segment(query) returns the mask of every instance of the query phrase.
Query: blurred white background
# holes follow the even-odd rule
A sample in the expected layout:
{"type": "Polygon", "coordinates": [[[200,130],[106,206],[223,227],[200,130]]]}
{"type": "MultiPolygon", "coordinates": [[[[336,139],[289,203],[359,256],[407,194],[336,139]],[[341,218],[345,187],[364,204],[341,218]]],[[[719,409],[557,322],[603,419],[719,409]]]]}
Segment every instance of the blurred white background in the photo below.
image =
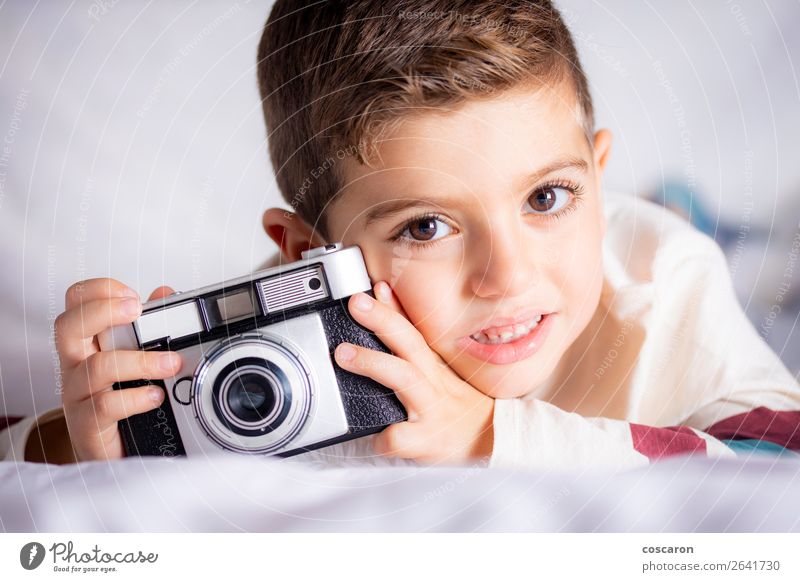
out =
{"type": "MultiPolygon", "coordinates": [[[[256,48],[271,1],[122,2],[99,0],[58,3],[6,2],[0,6],[0,291],[0,414],[29,414],[60,403],[57,358],[50,339],[52,321],[63,308],[63,293],[73,281],[96,276],[115,276],[146,295],[162,283],[186,290],[246,273],[276,250],[259,225],[262,211],[271,206],[286,206],[277,192],[269,165],[255,73],[256,48]]],[[[574,34],[591,83],[599,125],[612,128],[616,144],[605,186],[609,189],[652,198],[691,196],[692,220],[724,245],[738,293],[755,326],[795,373],[800,372],[800,334],[796,330],[800,308],[800,80],[800,4],[793,2],[681,1],[665,3],[612,0],[557,2],[574,34]]]]}

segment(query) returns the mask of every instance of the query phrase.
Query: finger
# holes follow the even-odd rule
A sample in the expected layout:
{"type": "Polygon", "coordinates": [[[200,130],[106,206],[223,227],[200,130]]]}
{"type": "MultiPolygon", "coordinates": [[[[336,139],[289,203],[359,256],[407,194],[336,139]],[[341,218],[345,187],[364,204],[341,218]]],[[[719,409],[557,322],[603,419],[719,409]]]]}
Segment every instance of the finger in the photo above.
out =
{"type": "Polygon", "coordinates": [[[408,320],[409,319],[399,300],[389,285],[386,281],[381,280],[376,283],[373,289],[374,294],[379,301],[387,306],[394,311],[398,313],[408,320]]]}
{"type": "Polygon", "coordinates": [[[66,367],[71,367],[97,351],[97,346],[93,342],[94,336],[104,330],[113,326],[129,323],[136,319],[141,312],[141,305],[137,298],[116,298],[99,299],[83,303],[62,313],[56,318],[54,328],[56,344],[62,365],[66,367]]]}
{"type": "Polygon", "coordinates": [[[106,352],[97,352],[77,366],[75,382],[70,383],[71,393],[65,392],[64,397],[65,401],[75,401],[82,400],[100,391],[108,389],[115,382],[145,379],[149,380],[173,377],[179,371],[181,364],[181,355],[175,352],[147,352],[135,350],[114,350],[106,352]]]}
{"type": "Polygon", "coordinates": [[[427,372],[435,372],[438,368],[437,359],[423,336],[411,323],[407,318],[380,301],[376,300],[365,293],[357,293],[350,298],[348,306],[351,314],[358,322],[374,332],[393,353],[410,362],[415,364],[427,372]]]}
{"type": "Polygon", "coordinates": [[[387,427],[377,435],[373,441],[373,447],[376,453],[381,456],[415,459],[426,453],[428,448],[427,439],[418,426],[407,422],[400,422],[387,427]]]}
{"type": "Polygon", "coordinates": [[[143,413],[152,410],[161,404],[165,396],[164,390],[158,386],[149,385],[140,387],[117,390],[109,389],[99,393],[79,404],[75,409],[82,426],[101,431],[112,427],[116,428],[116,423],[133,415],[143,413]]]}
{"type": "Polygon", "coordinates": [[[109,278],[95,278],[75,283],[68,288],[65,294],[65,304],[66,310],[73,308],[82,303],[95,300],[113,297],[131,297],[139,300],[139,296],[137,292],[119,281],[109,278]]]}
{"type": "MultiPolygon", "coordinates": [[[[397,296],[387,281],[382,280],[377,282],[373,289],[376,297],[380,302],[388,306],[389,308],[398,313],[406,320],[410,322],[410,319],[401,304],[397,296]]],[[[448,365],[442,357],[429,346],[423,335],[423,339],[430,349],[430,354],[435,361],[440,367],[448,365]]]]}
{"type": "Polygon", "coordinates": [[[156,289],[152,292],[148,298],[148,301],[159,299],[166,297],[175,293],[175,292],[171,287],[167,286],[161,286],[156,289]]]}
{"type": "Polygon", "coordinates": [[[345,370],[370,378],[383,385],[393,390],[408,413],[409,421],[415,421],[418,417],[418,411],[423,408],[428,394],[432,393],[432,389],[427,386],[427,380],[414,365],[394,355],[345,342],[338,345],[334,353],[337,363],[345,370]]]}

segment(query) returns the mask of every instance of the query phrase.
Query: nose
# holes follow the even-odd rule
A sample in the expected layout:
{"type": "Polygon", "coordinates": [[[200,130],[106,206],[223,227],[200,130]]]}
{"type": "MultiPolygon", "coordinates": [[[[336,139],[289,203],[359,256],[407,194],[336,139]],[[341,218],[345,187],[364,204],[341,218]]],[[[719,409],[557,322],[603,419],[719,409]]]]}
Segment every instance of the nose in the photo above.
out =
{"type": "Polygon", "coordinates": [[[474,263],[472,268],[471,283],[472,290],[475,295],[484,298],[515,296],[523,293],[536,283],[536,269],[531,258],[532,253],[524,246],[526,242],[519,228],[498,228],[491,229],[485,243],[476,245],[480,250],[473,253],[474,263]]]}

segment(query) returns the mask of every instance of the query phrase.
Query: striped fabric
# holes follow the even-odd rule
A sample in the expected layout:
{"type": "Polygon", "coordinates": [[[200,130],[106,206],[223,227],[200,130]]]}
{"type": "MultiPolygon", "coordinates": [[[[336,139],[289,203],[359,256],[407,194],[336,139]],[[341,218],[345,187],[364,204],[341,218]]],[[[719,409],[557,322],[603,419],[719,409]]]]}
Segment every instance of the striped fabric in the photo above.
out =
{"type": "MultiPolygon", "coordinates": [[[[773,454],[800,454],[800,411],[777,411],[764,407],[759,407],[750,411],[726,418],[713,424],[703,431],[707,435],[720,441],[733,451],[741,453],[754,451],[773,454]]],[[[631,423],[630,427],[634,449],[652,460],[674,455],[692,453],[696,452],[706,454],[708,440],[692,428],[681,426],[658,428],[631,423]]]]}

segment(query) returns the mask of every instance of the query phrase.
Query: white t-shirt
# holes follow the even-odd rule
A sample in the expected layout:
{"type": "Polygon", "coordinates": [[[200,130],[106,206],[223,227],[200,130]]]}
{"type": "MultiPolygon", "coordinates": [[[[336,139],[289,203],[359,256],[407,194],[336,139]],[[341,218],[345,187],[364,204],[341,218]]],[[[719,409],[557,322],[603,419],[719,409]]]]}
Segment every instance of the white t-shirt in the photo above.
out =
{"type": "MultiPolygon", "coordinates": [[[[496,400],[494,416],[494,450],[483,466],[575,470],[599,466],[622,469],[645,465],[664,456],[691,452],[716,456],[737,456],[729,441],[760,439],[794,451],[800,449],[800,385],[747,319],[735,295],[724,255],[716,243],[678,216],[653,203],[640,199],[607,193],[605,203],[608,227],[603,249],[605,278],[599,306],[588,326],[564,355],[548,381],[523,398],[496,400]]],[[[372,448],[373,435],[334,445],[284,460],[324,465],[416,465],[412,460],[377,457],[372,448]]],[[[21,460],[28,434],[37,418],[29,416],[0,434],[0,458],[21,460]]],[[[40,422],[58,417],[60,408],[41,414],[40,422]]]]}

